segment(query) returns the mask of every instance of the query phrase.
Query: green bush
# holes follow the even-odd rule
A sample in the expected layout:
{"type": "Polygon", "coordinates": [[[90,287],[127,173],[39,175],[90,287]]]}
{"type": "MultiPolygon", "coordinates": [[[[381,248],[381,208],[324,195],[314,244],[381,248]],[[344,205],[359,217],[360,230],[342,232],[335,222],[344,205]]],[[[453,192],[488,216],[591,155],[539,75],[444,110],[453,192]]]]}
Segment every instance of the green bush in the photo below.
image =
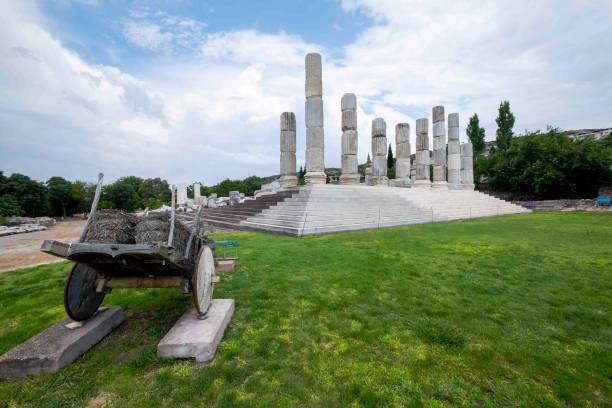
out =
{"type": "Polygon", "coordinates": [[[597,141],[592,139],[574,140],[560,133],[558,129],[551,128],[545,133],[535,132],[513,138],[507,149],[499,149],[479,166],[487,173],[489,186],[492,190],[522,193],[529,193],[545,199],[564,198],[591,198],[596,196],[600,185],[612,179],[612,151],[609,140],[597,141]]]}

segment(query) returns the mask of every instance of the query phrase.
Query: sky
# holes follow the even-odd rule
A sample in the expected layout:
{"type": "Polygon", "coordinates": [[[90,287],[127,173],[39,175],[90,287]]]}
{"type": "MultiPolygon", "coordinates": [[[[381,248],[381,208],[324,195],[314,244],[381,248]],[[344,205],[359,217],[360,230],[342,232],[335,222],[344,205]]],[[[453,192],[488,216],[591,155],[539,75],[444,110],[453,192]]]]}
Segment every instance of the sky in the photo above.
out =
{"type": "Polygon", "coordinates": [[[325,166],[340,167],[340,96],[355,92],[358,104],[359,158],[363,163],[370,150],[370,128],[373,117],[386,119],[388,142],[394,145],[394,126],[400,122],[410,123],[412,153],[415,149],[415,119],[431,116],[431,107],[444,104],[446,112],[460,114],[461,139],[466,142],[465,127],[471,114],[478,113],[488,141],[495,138],[497,108],[502,100],[508,100],[516,117],[515,133],[555,127],[567,129],[612,127],[612,0],[597,1],[571,0],[504,1],[316,0],[303,1],[93,0],[0,0],[0,171],[21,173],[42,181],[52,176],[93,181],[101,170],[109,182],[121,176],[162,177],[173,183],[199,181],[209,186],[226,178],[238,179],[253,175],[265,176],[279,173],[279,116],[284,111],[294,111],[297,118],[297,167],[304,164],[305,148],[304,101],[304,55],[316,51],[323,56],[323,91],[325,126],[325,166]]]}

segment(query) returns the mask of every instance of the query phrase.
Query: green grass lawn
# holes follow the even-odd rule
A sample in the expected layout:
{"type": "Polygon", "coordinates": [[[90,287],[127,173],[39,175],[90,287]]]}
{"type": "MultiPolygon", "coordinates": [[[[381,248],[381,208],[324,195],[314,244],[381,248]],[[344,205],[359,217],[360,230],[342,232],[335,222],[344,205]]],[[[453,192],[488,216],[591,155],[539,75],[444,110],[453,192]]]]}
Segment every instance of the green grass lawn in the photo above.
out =
{"type": "MultiPolygon", "coordinates": [[[[0,381],[0,406],[183,406],[560,406],[611,406],[612,400],[612,213],[540,213],[331,235],[299,239],[255,233],[223,234],[240,242],[241,263],[233,273],[224,273],[214,292],[216,298],[234,297],[237,308],[213,363],[205,366],[186,361],[158,359],[155,345],[191,303],[175,289],[116,290],[106,298],[105,305],[121,305],[127,314],[125,323],[76,362],[57,373],[26,380],[0,381]]],[[[0,354],[6,351],[63,317],[62,291],[69,264],[61,263],[0,274],[0,354]]]]}

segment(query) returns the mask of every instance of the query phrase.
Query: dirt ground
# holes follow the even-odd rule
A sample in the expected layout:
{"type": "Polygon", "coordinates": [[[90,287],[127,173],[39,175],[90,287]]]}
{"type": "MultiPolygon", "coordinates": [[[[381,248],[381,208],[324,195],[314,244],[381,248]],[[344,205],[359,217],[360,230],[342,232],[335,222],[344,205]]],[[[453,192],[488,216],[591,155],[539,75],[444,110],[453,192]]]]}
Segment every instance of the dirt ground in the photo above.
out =
{"type": "Polygon", "coordinates": [[[68,242],[73,242],[77,240],[84,225],[85,220],[73,220],[59,222],[54,226],[48,228],[48,230],[0,237],[0,273],[18,268],[53,262],[60,261],[63,259],[46,254],[40,251],[40,247],[43,241],[47,239],[53,239],[68,242]]]}

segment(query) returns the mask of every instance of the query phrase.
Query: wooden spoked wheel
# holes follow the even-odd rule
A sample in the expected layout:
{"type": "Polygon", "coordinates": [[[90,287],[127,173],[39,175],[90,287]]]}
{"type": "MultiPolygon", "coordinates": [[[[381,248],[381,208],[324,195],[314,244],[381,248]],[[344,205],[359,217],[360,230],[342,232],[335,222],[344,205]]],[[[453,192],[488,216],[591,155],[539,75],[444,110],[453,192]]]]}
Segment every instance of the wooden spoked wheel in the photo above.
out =
{"type": "Polygon", "coordinates": [[[70,271],[65,285],[64,294],[64,305],[68,316],[77,321],[83,321],[88,319],[95,314],[102,302],[105,296],[104,292],[96,293],[96,282],[97,274],[96,270],[85,264],[80,263],[76,263],[70,271]]]}
{"type": "Polygon", "coordinates": [[[202,315],[206,314],[211,304],[213,295],[215,270],[215,265],[213,253],[210,247],[204,246],[200,251],[196,260],[195,269],[191,279],[192,290],[191,290],[195,307],[199,314],[202,315]]]}

